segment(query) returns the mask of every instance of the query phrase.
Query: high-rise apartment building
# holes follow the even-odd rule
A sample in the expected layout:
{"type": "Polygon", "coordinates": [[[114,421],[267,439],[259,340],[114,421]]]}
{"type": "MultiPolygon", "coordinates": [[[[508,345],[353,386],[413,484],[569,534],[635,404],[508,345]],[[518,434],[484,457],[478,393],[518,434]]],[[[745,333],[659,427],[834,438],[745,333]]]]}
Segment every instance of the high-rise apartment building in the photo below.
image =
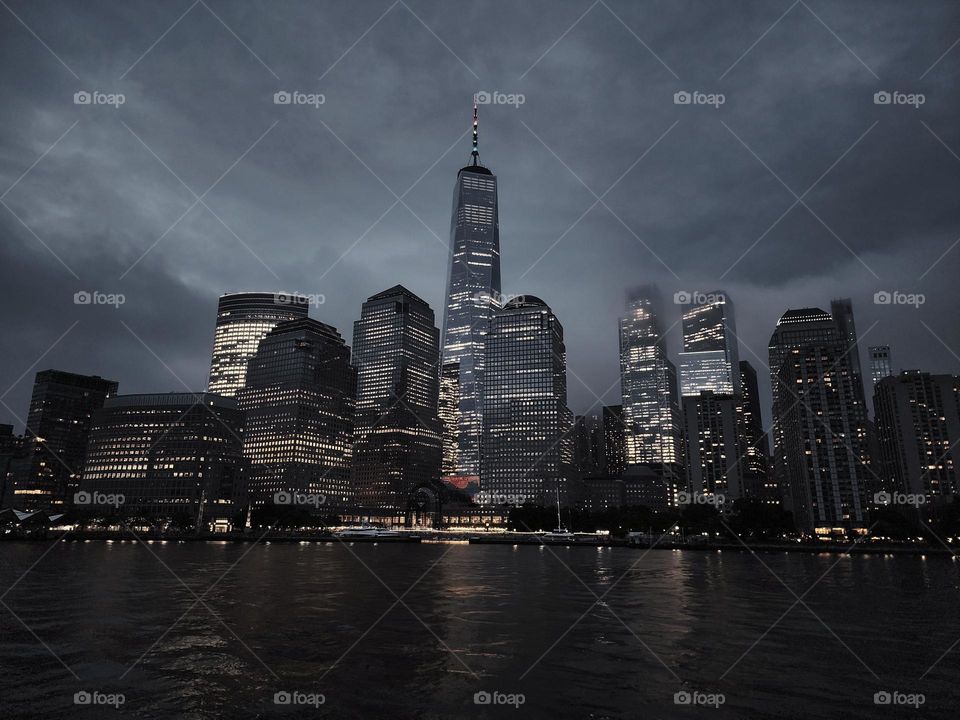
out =
{"type": "Polygon", "coordinates": [[[450,238],[450,260],[446,304],[443,327],[442,371],[444,393],[456,390],[456,398],[445,397],[441,403],[447,408],[455,402],[457,411],[444,410],[445,423],[444,429],[448,471],[452,465],[458,478],[476,480],[480,472],[486,334],[493,314],[499,305],[501,289],[497,178],[489,169],[479,164],[477,133],[477,109],[474,105],[472,162],[458,172],[454,191],[450,238]]]}
{"type": "Polygon", "coordinates": [[[354,323],[353,363],[357,370],[357,397],[353,459],[356,500],[362,510],[399,515],[404,514],[417,488],[422,486],[435,487],[439,486],[442,454],[438,410],[439,380],[438,376],[439,332],[435,325],[433,311],[426,302],[402,286],[396,286],[370,297],[363,305],[360,319],[354,323]]]}
{"type": "Polygon", "coordinates": [[[682,397],[687,459],[688,487],[691,492],[698,495],[720,496],[726,501],[733,501],[750,494],[745,487],[744,472],[737,421],[737,400],[732,394],[718,394],[705,390],[694,396],[682,397]]]}
{"type": "Polygon", "coordinates": [[[780,319],[769,343],[771,382],[773,386],[775,462],[783,486],[789,489],[793,513],[799,527],[810,533],[863,527],[866,515],[866,499],[871,486],[865,409],[858,375],[853,370],[848,336],[830,315],[817,307],[788,311],[780,319]]]}
{"type": "Polygon", "coordinates": [[[942,503],[960,494],[958,467],[960,436],[960,377],[952,375],[937,375],[911,369],[896,376],[880,378],[875,390],[874,402],[880,459],[877,470],[883,479],[885,491],[926,496],[924,506],[931,516],[942,503]]]}
{"type": "Polygon", "coordinates": [[[530,295],[511,300],[494,315],[487,338],[487,382],[484,407],[484,448],[482,470],[483,491],[494,496],[510,495],[549,506],[559,499],[566,504],[566,480],[571,469],[565,448],[571,438],[573,417],[567,406],[566,358],[562,327],[550,308],[540,299],[530,295]]]}
{"type": "Polygon", "coordinates": [[[307,509],[329,514],[352,508],[351,471],[357,372],[350,362],[350,350],[335,328],[311,318],[281,322],[265,336],[250,361],[244,388],[238,395],[238,405],[247,413],[242,452],[251,462],[248,492],[253,505],[262,505],[297,494],[317,498],[307,509]]]}
{"type": "Polygon", "coordinates": [[[739,364],[741,380],[737,411],[740,440],[743,455],[741,461],[743,466],[744,484],[748,492],[771,504],[780,504],[782,500],[777,484],[770,470],[770,456],[768,435],[763,425],[757,372],[748,361],[742,360],[739,364]]]}
{"type": "Polygon", "coordinates": [[[229,397],[235,396],[244,386],[248,363],[256,351],[261,340],[280,322],[306,318],[308,314],[308,298],[300,295],[285,293],[242,292],[224,294],[219,298],[215,331],[207,392],[229,397]]]}

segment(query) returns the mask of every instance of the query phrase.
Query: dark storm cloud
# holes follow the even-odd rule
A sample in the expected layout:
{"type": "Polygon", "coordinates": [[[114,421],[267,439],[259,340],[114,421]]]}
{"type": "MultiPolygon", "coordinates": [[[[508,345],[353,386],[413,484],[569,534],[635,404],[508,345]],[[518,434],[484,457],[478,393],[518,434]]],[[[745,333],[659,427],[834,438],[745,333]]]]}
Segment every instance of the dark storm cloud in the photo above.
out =
{"type": "Polygon", "coordinates": [[[552,306],[566,329],[572,408],[618,399],[617,322],[627,287],[655,281],[664,293],[670,348],[680,349],[674,291],[726,289],[736,304],[742,356],[765,374],[766,344],[778,316],[788,307],[828,306],[832,296],[852,296],[864,345],[890,342],[896,366],[959,371],[960,329],[954,315],[959,247],[930,268],[959,237],[960,141],[957,92],[960,46],[937,61],[960,36],[960,15],[954,3],[703,2],[513,3],[182,3],[11,2],[0,14],[3,93],[0,192],[9,209],[1,208],[4,351],[0,359],[3,389],[27,373],[4,398],[3,418],[25,415],[33,371],[52,366],[119,379],[124,392],[204,387],[217,297],[222,291],[279,288],[325,295],[314,316],[333,324],[349,339],[363,299],[399,281],[424,297],[442,318],[451,191],[456,171],[468,159],[470,101],[475,90],[523,93],[524,104],[481,107],[481,157],[500,177],[504,292],[537,294],[552,306]],[[873,304],[876,290],[921,292],[927,300],[919,309],[873,304]],[[74,305],[73,294],[82,290],[124,294],[121,307],[74,305]],[[324,94],[320,107],[273,104],[273,93],[282,90],[324,94]],[[79,90],[125,94],[121,107],[74,105],[79,90]],[[923,93],[921,107],[873,104],[875,91],[923,93]],[[724,94],[720,107],[673,104],[677,91],[724,94]]]}

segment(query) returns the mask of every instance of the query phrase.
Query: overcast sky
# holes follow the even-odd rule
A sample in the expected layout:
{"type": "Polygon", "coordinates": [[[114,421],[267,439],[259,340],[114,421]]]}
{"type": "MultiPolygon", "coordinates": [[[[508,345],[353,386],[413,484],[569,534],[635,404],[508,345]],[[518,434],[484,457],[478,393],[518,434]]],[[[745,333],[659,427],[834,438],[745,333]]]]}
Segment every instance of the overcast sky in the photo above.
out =
{"type": "Polygon", "coordinates": [[[769,398],[766,345],[778,317],[788,308],[829,305],[831,297],[852,297],[862,346],[890,343],[895,366],[960,373],[960,323],[957,316],[960,221],[960,6],[955,2],[646,1],[404,2],[197,1],[84,3],[11,0],[0,11],[0,280],[3,350],[0,354],[0,419],[23,428],[34,372],[52,367],[116,379],[122,393],[205,388],[218,296],[227,291],[281,289],[323,295],[311,316],[336,326],[349,341],[364,298],[400,282],[425,298],[442,322],[452,190],[457,170],[469,160],[472,98],[477,90],[524,96],[522,104],[491,104],[480,107],[480,159],[498,175],[504,293],[539,295],[554,309],[566,331],[571,409],[619,401],[617,323],[627,287],[655,281],[664,294],[671,353],[681,348],[674,292],[724,289],[735,303],[742,358],[756,366],[769,398]],[[77,291],[124,294],[122,307],[74,304],[77,291]],[[878,290],[924,294],[921,306],[874,304],[878,290]],[[277,91],[323,94],[323,104],[275,105],[277,91]],[[123,105],[99,104],[75,104],[74,94],[123,93],[123,105]],[[686,91],[714,104],[675,104],[675,93],[686,91]],[[891,104],[875,104],[875,92],[902,92],[891,104]]]}

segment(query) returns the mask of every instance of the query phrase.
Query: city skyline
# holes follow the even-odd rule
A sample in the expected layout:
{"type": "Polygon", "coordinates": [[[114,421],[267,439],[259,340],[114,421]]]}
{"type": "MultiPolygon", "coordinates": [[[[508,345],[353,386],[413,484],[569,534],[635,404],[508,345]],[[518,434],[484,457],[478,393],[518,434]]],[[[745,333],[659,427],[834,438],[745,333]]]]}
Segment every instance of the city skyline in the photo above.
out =
{"type": "MultiPolygon", "coordinates": [[[[955,212],[922,213],[921,199],[956,197],[954,103],[949,87],[956,71],[948,30],[935,6],[905,22],[891,4],[868,36],[839,8],[817,14],[844,38],[875,76],[800,5],[787,14],[766,40],[743,54],[780,15],[746,13],[745,28],[687,41],[672,13],[658,18],[656,38],[643,35],[644,10],[596,6],[536,64],[537,59],[584,11],[562,5],[540,26],[531,25],[533,10],[518,9],[508,36],[543,39],[531,53],[504,39],[496,63],[456,41],[463,30],[439,5],[391,9],[413,44],[393,61],[412,79],[439,66],[443,77],[431,88],[408,82],[358,100],[344,93],[360,70],[392,42],[380,24],[325,76],[319,86],[291,67],[329,68],[351,44],[340,41],[327,50],[281,50],[272,25],[254,33],[243,18],[215,11],[283,81],[279,81],[202,7],[196,8],[122,79],[118,80],[172,21],[156,9],[136,31],[127,17],[69,16],[78,25],[113,22],[129,41],[101,66],[63,36],[60,17],[39,18],[26,6],[17,12],[80,78],[79,82],[10,15],[4,15],[11,53],[28,59],[35,74],[30,88],[13,79],[9,113],[42,113],[34,123],[10,122],[2,228],[7,238],[1,271],[10,296],[31,297],[36,286],[54,289],[33,299],[30,317],[4,309],[5,326],[20,340],[0,362],[0,375],[9,378],[1,419],[21,427],[29,386],[18,379],[43,353],[48,366],[116,378],[133,393],[203,388],[209,368],[207,307],[224,291],[286,289],[314,296],[313,316],[342,329],[350,326],[364,297],[400,281],[442,313],[451,176],[469,149],[470,100],[476,91],[524,94],[524,104],[481,104],[485,160],[500,176],[504,292],[543,296],[567,328],[571,408],[582,414],[600,397],[605,405],[617,403],[616,317],[625,287],[658,280],[666,296],[723,286],[737,302],[742,359],[765,358],[766,332],[785,309],[821,305],[839,294],[853,299],[864,344],[894,343],[897,367],[955,373],[960,331],[949,321],[955,212]],[[634,59],[629,80],[643,91],[626,97],[605,84],[569,82],[584,94],[572,100],[550,87],[570,56],[590,58],[599,69],[634,59]],[[187,52],[210,70],[195,77],[191,96],[147,93],[145,87],[166,88],[176,52],[187,52]],[[914,84],[928,96],[921,108],[874,105],[873,92],[914,84]],[[785,131],[772,136],[747,113],[757,83],[784,106],[764,109],[785,131]],[[117,84],[128,100],[120,108],[74,105],[73,93],[117,84]],[[723,106],[699,108],[673,104],[673,93],[715,86],[727,95],[723,106]],[[299,87],[327,92],[322,107],[273,105],[273,92],[299,87]],[[170,232],[162,234],[195,200],[177,178],[199,195],[250,149],[204,201],[224,224],[198,203],[170,232]],[[124,293],[121,307],[73,305],[75,292],[124,293]],[[873,294],[895,291],[924,294],[923,306],[874,305],[873,294]],[[773,174],[799,194],[829,169],[811,193],[760,240],[761,235],[795,200],[773,174]],[[242,108],[227,137],[213,139],[205,123],[242,108]],[[762,63],[784,58],[776,87],[758,75],[762,63]],[[610,195],[579,219],[595,200],[577,177],[598,194],[625,173],[610,195]],[[612,14],[641,36],[678,77],[658,62],[612,14]],[[230,69],[200,60],[209,51],[231,58],[230,69]],[[411,207],[396,204],[366,236],[362,235],[396,201],[378,177],[411,207]],[[305,164],[289,153],[295,149],[327,162],[305,164]],[[193,42],[199,29],[210,35],[209,48],[193,42]],[[896,63],[881,49],[895,37],[896,63]],[[144,183],[104,183],[126,174],[144,183]],[[417,21],[413,11],[443,40],[452,53],[417,21]],[[72,190],[56,201],[61,182],[72,190]],[[311,197],[294,209],[289,200],[311,197]],[[150,188],[149,203],[136,189],[150,188]],[[408,196],[399,195],[422,176],[408,196]]],[[[376,18],[327,17],[341,32],[361,34],[376,18]]],[[[730,29],[733,18],[709,11],[693,19],[730,29]]],[[[673,358],[681,345],[679,327],[666,333],[673,358]]],[[[769,406],[769,383],[757,361],[764,407],[769,406]]],[[[666,326],[679,319],[680,308],[666,305],[666,326]]],[[[492,22],[478,13],[475,28],[492,22]]]]}

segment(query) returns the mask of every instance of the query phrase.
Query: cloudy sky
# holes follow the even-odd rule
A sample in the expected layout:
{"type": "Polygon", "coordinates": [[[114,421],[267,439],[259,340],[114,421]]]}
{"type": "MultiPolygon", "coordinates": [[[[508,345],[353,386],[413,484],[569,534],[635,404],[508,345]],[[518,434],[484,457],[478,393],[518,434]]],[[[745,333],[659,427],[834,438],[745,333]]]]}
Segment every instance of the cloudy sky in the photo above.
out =
{"type": "Polygon", "coordinates": [[[522,96],[522,103],[481,106],[480,157],[499,177],[504,292],[537,294],[552,306],[566,330],[571,408],[580,414],[601,400],[618,401],[617,321],[627,287],[655,281],[664,294],[671,351],[681,346],[674,292],[724,289],[735,302],[742,354],[765,377],[766,345],[777,318],[789,307],[828,306],[832,296],[852,297],[862,345],[891,344],[895,366],[960,373],[960,324],[957,320],[960,222],[960,6],[951,1],[896,2],[603,0],[451,3],[432,0],[337,2],[199,0],[87,2],[5,0],[0,10],[0,280],[3,350],[0,354],[0,420],[23,427],[34,372],[51,367],[117,379],[123,393],[205,387],[218,294],[238,290],[292,290],[324,296],[311,315],[334,325],[349,339],[363,299],[399,282],[424,297],[442,319],[451,197],[456,171],[469,160],[469,125],[475,91],[522,96]],[[74,304],[78,291],[124,295],[121,307],[74,304]],[[923,305],[875,304],[877,291],[923,294],[923,305]],[[323,94],[323,104],[276,105],[278,91],[323,94]],[[99,93],[89,105],[74,103],[77,92],[99,93]],[[676,104],[677,92],[700,93],[690,104],[676,104]],[[877,92],[897,93],[888,105],[874,102],[877,92]]]}

